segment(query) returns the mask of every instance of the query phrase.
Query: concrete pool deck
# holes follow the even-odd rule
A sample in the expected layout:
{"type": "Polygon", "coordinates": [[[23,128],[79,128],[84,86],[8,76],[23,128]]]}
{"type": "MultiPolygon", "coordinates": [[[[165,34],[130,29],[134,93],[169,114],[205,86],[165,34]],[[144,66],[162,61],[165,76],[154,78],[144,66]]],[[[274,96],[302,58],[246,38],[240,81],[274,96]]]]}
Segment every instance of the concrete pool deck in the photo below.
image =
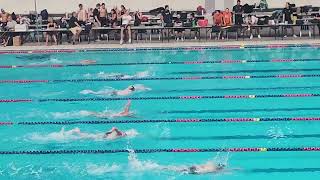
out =
{"type": "Polygon", "coordinates": [[[268,45],[273,44],[282,45],[291,44],[289,45],[314,44],[320,44],[320,39],[291,39],[289,40],[256,40],[248,41],[250,40],[242,41],[222,41],[214,42],[216,41],[201,42],[189,41],[183,42],[179,42],[171,41],[170,43],[166,42],[162,43],[157,42],[153,43],[138,43],[126,44],[122,45],[113,43],[114,44],[100,42],[91,44],[83,43],[75,45],[67,44],[62,45],[46,46],[41,44],[35,43],[29,43],[23,46],[16,46],[0,47],[0,51],[13,50],[43,50],[66,49],[77,49],[75,50],[84,49],[106,49],[111,48],[109,49],[116,48],[156,48],[173,47],[171,48],[178,47],[190,47],[195,46],[199,47],[204,46],[204,47],[211,46],[235,46],[258,45],[268,45]]]}

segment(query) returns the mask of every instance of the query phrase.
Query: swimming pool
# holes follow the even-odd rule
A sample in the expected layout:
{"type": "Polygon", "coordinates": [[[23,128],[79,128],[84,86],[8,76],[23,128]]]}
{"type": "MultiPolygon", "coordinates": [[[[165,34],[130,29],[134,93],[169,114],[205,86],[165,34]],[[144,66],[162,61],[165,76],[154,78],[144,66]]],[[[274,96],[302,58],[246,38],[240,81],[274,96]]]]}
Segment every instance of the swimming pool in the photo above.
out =
{"type": "Polygon", "coordinates": [[[317,46],[273,46],[244,46],[214,47],[141,49],[85,50],[3,52],[0,56],[1,77],[0,110],[0,179],[175,179],[271,179],[288,179],[315,178],[319,177],[319,144],[320,76],[320,52],[317,46]],[[179,167],[203,164],[209,161],[226,164],[228,168],[220,173],[200,175],[190,175],[174,171],[179,167]],[[67,132],[77,127],[83,132],[94,134],[106,132],[114,126],[128,133],[128,137],[112,141],[99,138],[87,139],[67,132]],[[132,111],[136,117],[128,117],[114,118],[113,115],[122,110],[128,99],[132,100],[132,111]],[[125,96],[115,96],[113,91],[127,88],[130,85],[147,88],[125,96]],[[90,116],[91,111],[104,112],[105,118],[90,116]],[[81,64],[81,60],[96,60],[95,64],[81,64]]]}

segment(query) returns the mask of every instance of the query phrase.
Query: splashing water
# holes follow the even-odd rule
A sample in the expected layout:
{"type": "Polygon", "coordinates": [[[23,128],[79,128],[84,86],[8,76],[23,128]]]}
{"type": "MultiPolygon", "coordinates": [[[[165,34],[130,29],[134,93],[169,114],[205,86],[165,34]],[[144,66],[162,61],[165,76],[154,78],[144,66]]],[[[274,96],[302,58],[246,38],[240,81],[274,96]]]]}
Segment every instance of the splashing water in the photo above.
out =
{"type": "Polygon", "coordinates": [[[90,175],[98,176],[108,173],[116,172],[120,170],[121,168],[121,166],[116,164],[110,164],[112,165],[107,164],[103,165],[91,164],[87,164],[86,169],[87,173],[90,175]]]}

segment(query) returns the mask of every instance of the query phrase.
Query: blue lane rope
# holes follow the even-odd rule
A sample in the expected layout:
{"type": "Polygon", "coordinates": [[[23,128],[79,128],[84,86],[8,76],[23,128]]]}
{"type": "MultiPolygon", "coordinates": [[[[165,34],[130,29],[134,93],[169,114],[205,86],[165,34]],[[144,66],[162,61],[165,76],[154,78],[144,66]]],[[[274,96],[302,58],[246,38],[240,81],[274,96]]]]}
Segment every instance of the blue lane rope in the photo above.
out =
{"type": "Polygon", "coordinates": [[[291,72],[299,72],[303,71],[305,72],[320,71],[320,68],[309,68],[305,69],[278,69],[260,70],[237,70],[219,71],[192,71],[174,72],[169,74],[214,74],[231,73],[259,73],[276,72],[284,72],[282,71],[291,72]]]}
{"type": "Polygon", "coordinates": [[[19,151],[0,151],[0,155],[35,155],[58,154],[104,154],[125,153],[129,153],[134,151],[136,153],[146,153],[144,154],[151,153],[190,153],[213,152],[288,152],[292,151],[297,152],[303,152],[320,151],[320,147],[273,147],[269,148],[265,147],[246,147],[244,148],[205,148],[201,149],[197,148],[187,148],[165,149],[139,149],[133,150],[121,149],[107,150],[103,149],[97,150],[47,150],[19,151]]]}
{"type": "Polygon", "coordinates": [[[319,111],[320,109],[319,107],[315,107],[311,108],[275,108],[265,109],[267,108],[261,109],[241,109],[223,110],[185,110],[186,111],[181,110],[165,111],[161,111],[162,114],[194,114],[213,113],[236,113],[259,112],[278,112],[282,111],[285,112],[304,111],[319,111]]]}
{"type": "Polygon", "coordinates": [[[206,76],[202,77],[202,76],[180,77],[162,77],[156,78],[158,77],[144,78],[131,78],[123,79],[119,78],[101,79],[81,79],[49,80],[0,80],[0,84],[17,84],[38,83],[73,83],[92,82],[103,82],[124,81],[151,81],[155,80],[159,81],[168,80],[210,80],[214,79],[233,80],[238,79],[236,80],[242,79],[240,80],[247,79],[283,79],[290,78],[294,79],[299,78],[319,78],[320,74],[311,74],[307,75],[299,74],[287,74],[283,75],[258,75],[250,76],[246,75],[234,76],[206,76]]]}
{"type": "Polygon", "coordinates": [[[196,123],[227,122],[275,122],[280,121],[278,122],[285,121],[320,121],[320,117],[274,117],[266,118],[262,117],[262,118],[254,117],[256,118],[202,118],[190,118],[168,119],[158,119],[150,120],[97,120],[75,121],[34,121],[18,122],[12,123],[14,122],[0,122],[0,125],[6,126],[15,125],[13,124],[22,125],[63,125],[86,124],[127,124],[156,123],[196,123]]]}
{"type": "Polygon", "coordinates": [[[320,96],[320,94],[276,94],[272,95],[232,95],[212,96],[173,96],[153,97],[139,97],[111,98],[73,98],[57,99],[59,98],[51,99],[40,99],[37,101],[42,102],[67,102],[98,101],[113,101],[134,100],[139,100],[143,101],[154,100],[188,100],[209,99],[246,99],[267,98],[295,98],[312,97],[316,97],[320,96]]]}
{"type": "Polygon", "coordinates": [[[312,58],[314,59],[283,59],[261,60],[223,60],[201,61],[177,61],[155,62],[136,62],[114,63],[109,63],[87,64],[52,64],[30,65],[0,65],[0,68],[12,69],[19,68],[55,68],[74,67],[78,67],[99,66],[115,66],[146,65],[180,65],[178,64],[186,65],[207,64],[222,64],[243,63],[241,64],[250,63],[279,63],[300,62],[313,62],[320,61],[320,59],[316,59],[312,58]]]}

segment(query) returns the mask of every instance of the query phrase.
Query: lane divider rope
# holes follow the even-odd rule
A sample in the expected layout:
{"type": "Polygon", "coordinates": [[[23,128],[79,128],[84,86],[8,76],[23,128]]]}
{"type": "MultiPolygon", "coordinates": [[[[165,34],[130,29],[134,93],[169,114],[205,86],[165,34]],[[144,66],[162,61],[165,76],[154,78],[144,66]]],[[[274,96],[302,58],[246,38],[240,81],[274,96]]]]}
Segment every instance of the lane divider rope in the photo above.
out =
{"type": "Polygon", "coordinates": [[[260,73],[265,72],[263,73],[270,72],[280,72],[285,71],[290,72],[307,71],[309,72],[314,71],[320,71],[320,68],[309,68],[305,69],[276,69],[258,70],[237,70],[219,71],[220,70],[214,71],[193,71],[175,72],[169,74],[210,74],[217,73],[215,74],[226,73],[260,73]]]}
{"type": "Polygon", "coordinates": [[[320,95],[320,94],[276,94],[272,95],[232,95],[210,96],[165,96],[159,97],[161,96],[151,97],[135,97],[103,98],[63,98],[41,99],[36,100],[26,99],[0,99],[0,103],[9,103],[28,102],[32,102],[36,101],[41,102],[76,102],[97,101],[113,101],[134,100],[139,100],[143,101],[154,100],[189,100],[210,99],[247,99],[268,98],[294,98],[315,97],[319,97],[320,95]]]}
{"type": "Polygon", "coordinates": [[[225,80],[236,79],[242,79],[240,80],[247,79],[286,79],[293,78],[291,79],[302,78],[319,78],[320,74],[312,74],[308,75],[302,74],[283,74],[281,75],[262,75],[250,76],[246,75],[234,76],[210,76],[204,77],[200,76],[182,77],[172,77],[150,78],[129,78],[123,79],[119,78],[105,79],[80,79],[58,80],[0,80],[0,84],[10,83],[13,84],[17,84],[38,83],[67,83],[65,82],[72,83],[93,82],[102,82],[123,81],[147,81],[158,80],[156,81],[165,80],[200,80],[221,79],[225,80]]]}
{"type": "Polygon", "coordinates": [[[151,123],[199,123],[222,122],[268,122],[295,121],[320,121],[320,117],[271,117],[269,118],[210,118],[206,119],[202,118],[185,118],[173,119],[151,120],[103,120],[81,121],[42,121],[10,122],[0,122],[0,125],[6,126],[15,125],[13,124],[22,125],[63,125],[86,124],[130,124],[151,123]]]}
{"type": "Polygon", "coordinates": [[[48,150],[16,151],[0,151],[0,155],[34,155],[57,154],[104,154],[125,153],[129,153],[133,152],[138,153],[146,153],[144,154],[151,153],[189,153],[212,152],[287,152],[291,151],[298,152],[309,152],[314,151],[318,152],[320,151],[320,147],[269,147],[271,148],[263,147],[247,147],[245,148],[202,148],[204,149],[196,148],[185,148],[163,149],[138,149],[132,150],[122,149],[104,150],[106,149],[94,150],[48,150]]]}
{"type": "Polygon", "coordinates": [[[189,100],[210,99],[246,99],[267,98],[287,98],[291,97],[293,98],[312,97],[316,97],[320,96],[320,94],[280,94],[278,95],[235,95],[215,96],[175,96],[155,97],[141,97],[121,98],[76,98],[56,99],[40,99],[37,101],[42,102],[50,102],[54,101],[59,102],[71,102],[90,101],[112,101],[133,100],[145,100],[143,101],[152,100],[189,100]]]}
{"type": "Polygon", "coordinates": [[[320,61],[320,59],[273,59],[271,60],[224,60],[202,61],[179,61],[157,62],[138,62],[116,63],[110,63],[88,64],[52,64],[30,65],[0,65],[0,68],[6,69],[25,68],[54,68],[73,67],[96,66],[116,66],[137,65],[160,65],[181,64],[189,65],[206,64],[235,64],[256,63],[279,63],[300,62],[305,62],[320,61]]]}
{"type": "Polygon", "coordinates": [[[162,51],[183,50],[187,51],[202,50],[206,50],[235,49],[268,49],[289,48],[319,48],[320,46],[320,45],[316,43],[313,43],[309,44],[279,44],[257,45],[237,45],[215,46],[203,46],[181,47],[167,47],[145,48],[104,48],[82,49],[58,49],[36,50],[6,50],[0,51],[0,54],[38,54],[59,53],[63,53],[84,52],[122,52],[143,51],[162,51]]]}

